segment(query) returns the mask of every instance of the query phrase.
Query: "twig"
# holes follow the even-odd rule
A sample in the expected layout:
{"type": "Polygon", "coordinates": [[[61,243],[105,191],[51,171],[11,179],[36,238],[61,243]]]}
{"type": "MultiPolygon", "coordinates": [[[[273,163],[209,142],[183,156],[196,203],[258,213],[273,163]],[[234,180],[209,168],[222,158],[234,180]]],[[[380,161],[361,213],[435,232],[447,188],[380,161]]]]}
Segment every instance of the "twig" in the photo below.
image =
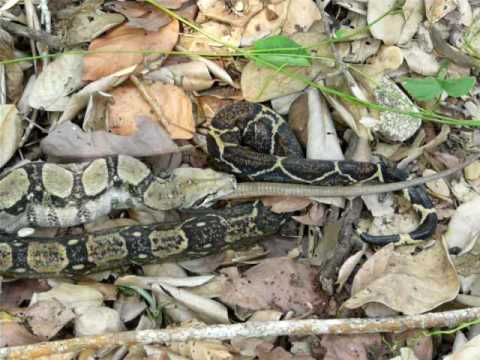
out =
{"type": "Polygon", "coordinates": [[[197,327],[154,330],[132,331],[103,335],[82,337],[60,341],[46,342],[30,345],[0,349],[0,359],[30,359],[41,356],[49,356],[60,353],[77,352],[86,348],[99,348],[107,346],[133,345],[139,343],[143,344],[181,342],[192,340],[228,340],[236,337],[253,338],[272,336],[298,336],[332,334],[363,334],[387,332],[401,332],[411,329],[425,329],[437,327],[455,327],[464,322],[471,321],[480,317],[480,307],[411,316],[369,319],[352,318],[346,319],[270,321],[262,322],[248,322],[230,325],[217,325],[197,327]]]}
{"type": "Polygon", "coordinates": [[[4,28],[7,31],[13,34],[24,37],[43,43],[47,45],[53,49],[60,49],[63,45],[59,38],[48,33],[43,31],[38,31],[17,23],[0,19],[0,26],[4,28]]]}

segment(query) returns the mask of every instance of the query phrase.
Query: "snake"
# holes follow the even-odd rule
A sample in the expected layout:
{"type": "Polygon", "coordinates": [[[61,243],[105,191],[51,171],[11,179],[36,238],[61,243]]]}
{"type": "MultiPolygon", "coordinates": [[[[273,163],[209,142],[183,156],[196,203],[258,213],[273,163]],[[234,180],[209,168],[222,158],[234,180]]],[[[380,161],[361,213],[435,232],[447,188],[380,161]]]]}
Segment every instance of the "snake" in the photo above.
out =
{"type": "MultiPolygon", "coordinates": [[[[280,115],[264,105],[242,101],[232,104],[220,110],[211,121],[207,139],[210,169],[177,168],[167,177],[158,177],[140,160],[125,155],[113,156],[82,163],[60,164],[32,162],[5,172],[0,177],[0,275],[17,278],[36,278],[58,276],[78,276],[132,264],[145,264],[176,259],[190,259],[257,241],[278,231],[290,214],[276,214],[257,201],[217,210],[209,209],[177,222],[133,225],[77,235],[67,235],[54,238],[30,236],[20,236],[21,229],[32,227],[68,227],[90,222],[117,209],[137,208],[151,210],[162,210],[184,208],[199,208],[211,205],[215,200],[227,197],[249,182],[265,182],[284,183],[289,186],[322,186],[333,187],[375,180],[386,183],[404,181],[408,174],[382,162],[328,161],[305,159],[302,148],[292,131],[280,115]]],[[[364,241],[379,245],[391,242],[410,244],[430,237],[436,228],[437,218],[433,205],[423,185],[410,186],[405,193],[421,217],[418,227],[408,234],[376,235],[359,233],[364,241]]]]}

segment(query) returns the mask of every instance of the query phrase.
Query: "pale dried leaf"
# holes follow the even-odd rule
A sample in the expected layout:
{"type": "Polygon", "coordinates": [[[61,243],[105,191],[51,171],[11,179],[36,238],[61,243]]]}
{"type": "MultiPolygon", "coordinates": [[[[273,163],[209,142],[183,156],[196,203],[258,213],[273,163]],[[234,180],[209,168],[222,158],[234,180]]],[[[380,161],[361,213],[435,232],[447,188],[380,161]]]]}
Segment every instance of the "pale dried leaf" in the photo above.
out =
{"type": "Polygon", "coordinates": [[[477,335],[466,343],[460,348],[456,350],[453,354],[447,355],[443,360],[474,360],[478,359],[478,355],[480,351],[480,335],[477,335]]]}
{"type": "Polygon", "coordinates": [[[204,341],[198,341],[178,342],[170,344],[169,348],[176,353],[187,357],[193,360],[233,360],[234,358],[233,354],[231,354],[228,347],[219,342],[209,341],[202,340],[204,341]]]}
{"type": "Polygon", "coordinates": [[[36,335],[49,339],[53,337],[66,325],[76,317],[72,310],[64,305],[54,298],[49,300],[39,301],[27,309],[24,315],[31,331],[36,335]]]}
{"type": "Polygon", "coordinates": [[[292,218],[302,224],[307,225],[320,226],[324,225],[326,218],[325,210],[325,206],[321,204],[314,202],[306,214],[298,216],[292,216],[292,218]]]}
{"type": "Polygon", "coordinates": [[[180,289],[164,283],[160,285],[152,285],[152,291],[164,291],[176,301],[190,309],[203,319],[213,323],[221,323],[226,324],[230,323],[227,310],[223,305],[216,301],[196,295],[186,290],[180,289]]]}
{"type": "Polygon", "coordinates": [[[89,51],[97,51],[97,53],[87,55],[84,60],[84,67],[83,80],[88,81],[93,81],[111,74],[122,69],[138,64],[147,59],[151,61],[161,56],[163,53],[171,51],[177,42],[179,29],[179,21],[173,20],[167,25],[163,27],[158,31],[148,32],[141,29],[134,29],[130,28],[126,25],[122,25],[110,31],[106,35],[91,42],[89,47],[89,51]],[[157,53],[154,55],[144,56],[142,51],[152,51],[157,53]]]}
{"type": "Polygon", "coordinates": [[[29,332],[24,325],[14,320],[0,319],[0,347],[18,346],[37,343],[45,340],[44,338],[34,335],[29,332]]]}
{"type": "MultiPolygon", "coordinates": [[[[154,99],[160,108],[162,119],[154,118],[161,124],[168,124],[166,128],[168,132],[173,139],[191,139],[195,129],[195,123],[193,116],[191,100],[182,89],[176,86],[163,84],[160,82],[156,82],[145,86],[147,91],[154,99]]],[[[110,122],[110,130],[114,133],[120,135],[133,135],[137,130],[136,123],[138,118],[144,116],[152,116],[152,109],[135,86],[131,85],[126,85],[115,88],[112,92],[114,103],[109,106],[108,110],[110,122]]]]}
{"type": "Polygon", "coordinates": [[[386,246],[369,259],[363,266],[356,275],[353,284],[352,292],[353,296],[343,304],[348,308],[356,308],[371,302],[381,303],[395,310],[410,315],[423,313],[455,298],[459,290],[459,282],[454,268],[450,260],[443,241],[435,241],[431,247],[423,249],[420,253],[416,253],[416,246],[407,246],[395,249],[392,244],[386,246]]]}
{"type": "Polygon", "coordinates": [[[402,8],[405,21],[398,43],[401,44],[405,44],[409,42],[417,32],[418,28],[424,17],[424,0],[406,0],[402,8]]]}
{"type": "Polygon", "coordinates": [[[10,104],[0,105],[0,168],[2,168],[11,158],[16,152],[22,136],[25,124],[16,107],[10,104]]]}
{"type": "Polygon", "coordinates": [[[368,5],[367,20],[369,24],[375,23],[369,28],[373,37],[382,41],[388,45],[392,45],[398,43],[405,20],[401,14],[383,16],[396,5],[396,0],[369,0],[368,5]],[[380,21],[376,21],[382,17],[384,16],[380,21]]]}
{"type": "Polygon", "coordinates": [[[223,45],[218,42],[211,39],[212,37],[220,39],[224,43],[226,43],[233,47],[237,47],[240,45],[241,33],[242,35],[241,28],[232,27],[213,21],[208,21],[201,25],[202,32],[209,34],[208,37],[199,32],[182,34],[179,41],[178,48],[188,52],[212,53],[216,52],[220,48],[222,48],[222,53],[233,51],[232,49],[223,45]]]}
{"type": "Polygon", "coordinates": [[[263,8],[263,1],[259,0],[238,0],[234,1],[216,0],[198,0],[197,4],[202,14],[209,18],[217,20],[221,22],[241,28],[256,14],[263,8]]]}
{"type": "Polygon", "coordinates": [[[282,25],[285,23],[287,17],[289,1],[285,0],[277,3],[270,3],[265,6],[263,10],[250,19],[242,35],[241,42],[241,46],[250,46],[256,41],[265,37],[280,33],[282,25]]]}
{"type": "Polygon", "coordinates": [[[124,323],[128,322],[134,319],[144,312],[147,307],[146,301],[141,300],[139,296],[127,296],[121,293],[119,297],[115,302],[113,307],[118,313],[121,321],[124,323]]]}
{"type": "Polygon", "coordinates": [[[128,68],[123,69],[118,72],[98,80],[86,86],[77,93],[70,97],[69,101],[65,108],[65,110],[58,121],[60,123],[73,120],[78,113],[87,106],[91,96],[95,95],[98,92],[105,92],[117,86],[127,79],[130,74],[134,72],[136,65],[128,68]]]}
{"type": "Polygon", "coordinates": [[[457,0],[425,0],[425,4],[426,16],[429,22],[434,23],[438,21],[457,7],[457,0]]]}
{"type": "MultiPolygon", "coordinates": [[[[450,190],[447,183],[443,179],[439,179],[439,180],[427,183],[426,182],[426,187],[434,193],[437,197],[441,197],[448,198],[450,195],[450,190]]],[[[430,169],[426,169],[425,171],[424,169],[422,176],[429,176],[438,173],[430,169]]]]}
{"type": "Polygon", "coordinates": [[[115,283],[117,286],[124,285],[132,285],[143,288],[147,289],[151,289],[152,285],[159,285],[166,284],[175,287],[195,287],[203,285],[209,282],[216,277],[213,275],[198,276],[182,277],[151,277],[141,276],[127,275],[117,279],[115,283]]]}
{"type": "Polygon", "coordinates": [[[257,355],[259,360],[314,360],[314,358],[308,355],[298,354],[294,355],[287,351],[281,347],[276,347],[272,350],[271,348],[264,349],[261,345],[257,350],[257,355]]]}
{"type": "Polygon", "coordinates": [[[76,336],[84,336],[99,335],[118,332],[124,330],[125,328],[117,311],[108,307],[101,306],[99,307],[91,307],[80,315],[74,322],[74,331],[76,336]]]}
{"type": "Polygon", "coordinates": [[[90,308],[94,308],[100,306],[103,302],[103,295],[97,290],[88,286],[76,285],[65,283],[63,283],[48,291],[40,293],[35,293],[32,297],[30,306],[40,301],[55,299],[68,308],[73,310],[77,314],[82,314],[90,308]]]}
{"type": "Polygon", "coordinates": [[[292,212],[296,211],[301,210],[307,207],[312,202],[308,198],[296,197],[268,197],[263,200],[264,205],[272,208],[270,209],[276,213],[281,213],[292,212]]]}
{"type": "Polygon", "coordinates": [[[346,259],[344,263],[341,266],[338,272],[338,277],[336,282],[339,286],[337,292],[341,291],[344,285],[363,256],[366,252],[366,246],[362,246],[362,250],[358,251],[346,259]]]}
{"type": "Polygon", "coordinates": [[[46,154],[62,158],[66,160],[75,160],[88,159],[120,154],[129,155],[135,157],[142,157],[173,153],[177,151],[177,147],[173,142],[170,137],[159,125],[152,121],[145,119],[139,119],[137,124],[139,129],[136,133],[130,136],[122,136],[110,133],[106,131],[83,132],[80,127],[70,122],[66,122],[60,125],[50,132],[48,136],[42,140],[41,145],[42,151],[46,154]]]}
{"type": "Polygon", "coordinates": [[[412,46],[410,48],[402,49],[403,54],[408,65],[411,71],[415,72],[422,75],[432,76],[436,75],[440,68],[440,64],[439,63],[434,55],[423,50],[416,42],[412,42],[412,46]]]}
{"type": "Polygon", "coordinates": [[[480,222],[478,221],[480,214],[480,196],[476,196],[473,200],[463,204],[457,208],[449,223],[445,238],[449,248],[456,248],[464,251],[467,249],[471,248],[480,235],[480,222]]]}
{"type": "Polygon", "coordinates": [[[308,31],[312,24],[317,20],[321,20],[321,14],[317,4],[310,0],[290,0],[286,19],[282,27],[282,33],[289,35],[298,32],[303,32],[308,31]]]}
{"type": "Polygon", "coordinates": [[[200,61],[193,61],[191,62],[165,66],[156,71],[148,73],[145,78],[154,81],[160,81],[165,84],[176,85],[187,91],[198,91],[210,88],[214,83],[214,81],[210,75],[208,68],[204,62],[200,61]]]}

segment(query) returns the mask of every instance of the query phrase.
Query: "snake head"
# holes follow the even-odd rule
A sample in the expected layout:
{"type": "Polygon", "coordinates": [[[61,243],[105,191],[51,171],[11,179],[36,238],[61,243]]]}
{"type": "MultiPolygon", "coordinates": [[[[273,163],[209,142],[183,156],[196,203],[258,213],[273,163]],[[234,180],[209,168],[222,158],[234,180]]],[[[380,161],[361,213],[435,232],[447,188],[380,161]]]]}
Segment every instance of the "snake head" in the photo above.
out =
{"type": "Polygon", "coordinates": [[[178,168],[173,171],[172,176],[177,189],[183,198],[181,208],[200,208],[209,206],[214,201],[223,196],[232,192],[236,189],[237,184],[234,176],[209,169],[189,168],[178,168]]]}

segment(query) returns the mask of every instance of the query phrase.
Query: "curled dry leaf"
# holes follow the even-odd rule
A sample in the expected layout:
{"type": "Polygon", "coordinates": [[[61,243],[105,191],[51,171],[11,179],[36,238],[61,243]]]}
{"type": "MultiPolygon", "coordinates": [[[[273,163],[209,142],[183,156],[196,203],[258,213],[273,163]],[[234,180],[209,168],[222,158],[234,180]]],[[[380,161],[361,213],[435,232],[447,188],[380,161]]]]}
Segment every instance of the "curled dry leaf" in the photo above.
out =
{"type": "Polygon", "coordinates": [[[399,39],[399,44],[405,44],[409,42],[417,32],[418,28],[424,17],[424,0],[406,0],[402,8],[403,15],[405,19],[405,23],[402,29],[402,32],[399,39]]]}
{"type": "Polygon", "coordinates": [[[146,79],[156,81],[172,85],[176,85],[187,91],[198,91],[210,88],[214,83],[207,66],[203,61],[192,61],[191,62],[165,66],[156,71],[150,72],[146,77],[146,79]]]}
{"type": "Polygon", "coordinates": [[[265,260],[248,270],[241,277],[236,268],[229,268],[223,271],[230,279],[228,286],[220,298],[224,303],[253,311],[257,310],[272,309],[283,311],[294,311],[297,316],[312,312],[320,313],[326,304],[324,295],[318,289],[315,282],[317,271],[313,267],[295,262],[288,258],[274,258],[265,260]]]}
{"type": "Polygon", "coordinates": [[[340,268],[338,273],[338,277],[336,282],[339,286],[337,292],[341,291],[344,285],[363,256],[366,252],[366,246],[362,246],[362,250],[358,251],[345,260],[345,261],[340,268]]]}
{"type": "Polygon", "coordinates": [[[176,152],[178,148],[171,139],[170,137],[159,125],[152,121],[140,118],[138,121],[138,131],[134,134],[130,136],[122,136],[103,131],[83,132],[79,126],[70,122],[66,122],[60,125],[50,132],[48,136],[41,141],[41,148],[43,153],[68,161],[87,159],[122,154],[138,157],[152,156],[176,152]]]}
{"type": "Polygon", "coordinates": [[[412,42],[412,46],[410,48],[402,49],[403,54],[408,65],[411,71],[415,72],[422,75],[436,75],[440,68],[440,64],[439,63],[434,55],[423,50],[416,42],[412,42]]]}
{"type": "Polygon", "coordinates": [[[276,213],[281,213],[297,211],[305,209],[312,202],[308,198],[296,197],[268,197],[263,200],[264,205],[271,207],[271,210],[276,213]]]}
{"type": "Polygon", "coordinates": [[[58,121],[60,124],[67,121],[73,120],[80,111],[85,108],[91,99],[91,97],[97,95],[97,93],[107,91],[122,83],[135,70],[135,66],[130,67],[91,83],[75,94],[71,96],[65,108],[65,110],[58,121]]]}
{"type": "Polygon", "coordinates": [[[118,312],[121,322],[125,323],[130,321],[142,314],[147,307],[146,301],[141,300],[139,296],[128,296],[121,294],[114,304],[114,309],[118,312]]]}
{"type": "Polygon", "coordinates": [[[173,343],[169,345],[169,349],[174,352],[189,359],[196,360],[234,360],[234,355],[230,351],[228,347],[224,345],[220,342],[211,341],[207,341],[197,341],[179,342],[173,343]]]}
{"type": "Polygon", "coordinates": [[[217,323],[228,324],[230,323],[227,310],[225,306],[216,301],[202,297],[186,290],[180,289],[164,283],[159,285],[153,284],[151,289],[156,292],[163,292],[172,297],[172,299],[186,307],[195,313],[202,319],[211,323],[217,323]]]}
{"type": "MultiPolygon", "coordinates": [[[[173,139],[190,139],[195,130],[195,122],[193,118],[192,105],[190,100],[183,90],[176,86],[163,84],[159,82],[154,83],[145,87],[152,99],[158,106],[162,119],[158,119],[154,117],[160,124],[167,124],[167,131],[173,139]]],[[[137,118],[143,116],[152,116],[152,112],[156,115],[152,110],[150,106],[144,99],[136,87],[132,85],[126,85],[117,88],[112,91],[114,102],[109,108],[110,129],[113,133],[123,135],[131,135],[137,131],[137,118]]]]}
{"type": "Polygon", "coordinates": [[[8,104],[0,105],[0,168],[2,168],[11,158],[17,150],[17,148],[20,143],[23,132],[24,131],[25,123],[19,113],[15,105],[8,104]]]}
{"type": "Polygon", "coordinates": [[[30,106],[36,109],[43,109],[49,111],[64,111],[69,101],[69,95],[79,88],[82,84],[83,56],[79,55],[62,55],[49,64],[46,67],[35,80],[32,91],[28,100],[30,106]]]}
{"type": "Polygon", "coordinates": [[[151,61],[172,50],[178,40],[179,24],[177,20],[172,20],[169,24],[165,26],[158,31],[152,32],[145,31],[142,29],[134,29],[130,28],[126,25],[122,25],[109,32],[104,36],[91,42],[88,51],[97,52],[86,56],[84,60],[84,67],[83,80],[88,81],[93,81],[130,66],[142,63],[142,61],[147,60],[151,61]],[[155,52],[155,54],[150,56],[144,56],[143,51],[155,52]]]}
{"type": "Polygon", "coordinates": [[[139,288],[151,289],[153,285],[159,285],[166,284],[170,286],[177,287],[193,287],[202,286],[216,277],[213,275],[198,276],[182,277],[152,277],[140,276],[129,275],[118,278],[115,284],[118,286],[123,285],[123,286],[127,285],[141,287],[139,288]]]}
{"type": "Polygon", "coordinates": [[[480,222],[478,221],[480,214],[480,196],[477,195],[473,200],[463,204],[457,208],[449,223],[445,238],[449,248],[456,248],[462,251],[472,248],[473,244],[478,240],[480,233],[480,222]]]}
{"type": "Polygon", "coordinates": [[[355,276],[352,289],[352,297],[345,302],[344,306],[351,309],[359,307],[368,303],[374,302],[383,304],[394,310],[410,315],[423,313],[455,298],[459,290],[459,281],[445,245],[442,241],[435,241],[431,247],[425,248],[420,252],[416,253],[416,246],[407,246],[395,249],[392,243],[386,246],[376,253],[367,261],[355,276]]]}

